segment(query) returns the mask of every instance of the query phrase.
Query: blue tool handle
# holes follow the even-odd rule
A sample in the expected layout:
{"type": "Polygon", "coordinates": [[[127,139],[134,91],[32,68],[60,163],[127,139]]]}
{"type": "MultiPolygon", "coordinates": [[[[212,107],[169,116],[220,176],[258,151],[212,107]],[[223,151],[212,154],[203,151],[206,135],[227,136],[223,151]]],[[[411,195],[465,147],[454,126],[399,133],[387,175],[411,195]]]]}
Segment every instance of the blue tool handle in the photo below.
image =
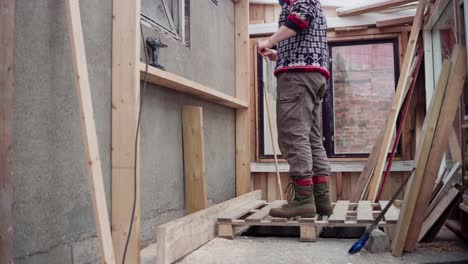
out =
{"type": "Polygon", "coordinates": [[[369,235],[368,235],[361,238],[356,242],[353,245],[348,252],[350,254],[354,254],[360,251],[364,246],[369,238],[369,235]]]}

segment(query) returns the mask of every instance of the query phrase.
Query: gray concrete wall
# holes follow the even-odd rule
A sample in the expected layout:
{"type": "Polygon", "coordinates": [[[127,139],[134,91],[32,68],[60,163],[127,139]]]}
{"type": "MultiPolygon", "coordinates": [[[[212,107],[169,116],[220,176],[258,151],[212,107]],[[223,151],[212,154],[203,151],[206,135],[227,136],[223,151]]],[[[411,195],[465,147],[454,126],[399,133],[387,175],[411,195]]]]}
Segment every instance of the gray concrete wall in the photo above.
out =
{"type": "MultiPolygon", "coordinates": [[[[142,199],[141,203],[142,225],[142,244],[146,245],[155,239],[155,226],[174,217],[183,215],[184,202],[183,157],[181,111],[182,105],[195,105],[203,107],[207,190],[208,198],[213,204],[231,198],[235,195],[235,111],[219,105],[207,102],[163,88],[149,85],[144,92],[141,138],[143,143],[141,148],[142,160],[142,199]]],[[[160,63],[165,66],[166,70],[231,95],[235,95],[234,24],[234,5],[232,1],[221,1],[217,7],[209,0],[191,1],[191,44],[189,48],[171,35],[155,27],[143,26],[144,37],[159,36],[168,47],[160,50],[160,63]]],[[[143,51],[141,56],[144,61],[143,51]]]]}
{"type": "MultiPolygon", "coordinates": [[[[13,171],[14,191],[14,247],[15,263],[49,263],[99,263],[99,248],[96,236],[85,161],[76,92],[73,79],[71,59],[67,32],[64,0],[16,0],[16,32],[15,63],[13,171]]],[[[153,229],[155,225],[171,220],[184,214],[183,155],[181,129],[181,106],[185,104],[200,105],[204,109],[205,129],[206,173],[209,200],[219,202],[234,196],[235,184],[235,145],[234,122],[235,114],[233,110],[159,87],[149,86],[144,92],[141,134],[141,177],[142,245],[155,240],[153,229]]],[[[161,60],[170,71],[230,94],[234,95],[234,48],[233,5],[231,1],[221,1],[218,7],[212,5],[210,0],[197,0],[197,6],[192,5],[192,48],[187,48],[167,36],[168,47],[161,53],[161,60]]],[[[110,206],[111,82],[112,0],[80,0],[97,132],[108,201],[110,206]]],[[[145,28],[145,35],[160,34],[156,30],[145,28]]]]}

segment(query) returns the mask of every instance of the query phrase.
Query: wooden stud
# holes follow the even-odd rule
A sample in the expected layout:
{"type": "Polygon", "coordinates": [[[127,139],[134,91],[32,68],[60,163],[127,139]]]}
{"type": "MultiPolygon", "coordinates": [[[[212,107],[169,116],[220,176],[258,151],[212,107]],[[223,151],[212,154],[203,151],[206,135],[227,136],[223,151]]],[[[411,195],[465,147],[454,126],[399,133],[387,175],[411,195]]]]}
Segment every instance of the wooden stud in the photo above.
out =
{"type": "Polygon", "coordinates": [[[81,123],[85,148],[90,188],[92,198],[96,227],[100,245],[102,263],[115,263],[114,251],[112,243],[111,231],[104,185],[97,138],[89,79],[81,19],[79,0],[66,0],[66,6],[67,20],[74,72],[81,116],[81,123]]]}
{"type": "Polygon", "coordinates": [[[401,68],[400,76],[392,105],[387,122],[385,133],[380,150],[377,163],[374,171],[371,184],[369,187],[369,196],[370,200],[375,201],[381,181],[390,145],[395,128],[396,123],[400,109],[407,91],[406,86],[407,88],[408,79],[411,78],[411,71],[414,57],[415,57],[417,43],[419,38],[419,34],[421,29],[423,16],[426,4],[426,0],[419,1],[417,12],[414,21],[403,64],[401,68]]]}
{"type": "Polygon", "coordinates": [[[432,196],[432,192],[438,175],[440,165],[449,142],[449,137],[450,133],[453,129],[452,125],[458,108],[458,104],[453,103],[458,101],[463,91],[466,75],[466,53],[464,48],[456,46],[454,52],[454,60],[447,87],[447,89],[441,109],[439,120],[436,129],[424,174],[424,179],[418,188],[420,189],[418,198],[415,202],[418,206],[414,207],[413,215],[407,235],[405,250],[411,252],[415,251],[420,228],[424,220],[429,203],[432,196]]]}
{"type": "Polygon", "coordinates": [[[337,172],[336,174],[335,172],[336,184],[336,192],[337,200],[342,200],[343,198],[343,179],[342,172],[337,172]]]}
{"type": "MultiPolygon", "coordinates": [[[[235,60],[236,78],[236,98],[246,102],[248,107],[250,102],[249,83],[249,35],[248,31],[249,19],[249,5],[248,0],[239,0],[235,5],[235,60]]],[[[250,113],[249,109],[237,109],[236,112],[236,194],[241,195],[247,193],[251,190],[250,159],[250,113]]]]}
{"type": "Polygon", "coordinates": [[[185,203],[188,213],[192,213],[207,208],[207,198],[205,172],[204,144],[203,129],[203,115],[201,107],[191,106],[183,106],[182,111],[183,140],[185,189],[185,203]]]}
{"type": "Polygon", "coordinates": [[[159,226],[156,229],[156,237],[158,238],[156,259],[158,264],[170,264],[193,251],[216,237],[216,228],[219,215],[231,211],[236,208],[260,199],[261,191],[255,191],[210,207],[159,226]]]}
{"type": "MultiPolygon", "coordinates": [[[[147,81],[158,86],[159,87],[168,88],[182,93],[191,95],[226,106],[231,108],[238,109],[248,108],[248,104],[247,102],[228,95],[216,90],[187,79],[172,73],[158,69],[152,66],[148,66],[147,81]]],[[[140,67],[140,76],[143,81],[146,69],[146,64],[142,63],[139,63],[140,67]]]]}
{"type": "Polygon", "coordinates": [[[337,10],[338,16],[342,17],[347,16],[354,16],[363,14],[373,12],[381,11],[391,7],[395,7],[410,3],[415,2],[414,0],[387,0],[389,1],[385,1],[372,4],[368,4],[360,6],[355,7],[343,8],[337,10]]]}
{"type": "Polygon", "coordinates": [[[416,169],[408,183],[406,189],[403,207],[401,209],[399,219],[396,226],[395,235],[392,247],[392,252],[394,256],[401,256],[405,245],[408,230],[414,209],[424,173],[433,139],[436,126],[439,119],[439,115],[446,89],[451,65],[450,61],[445,60],[442,69],[435,94],[432,98],[429,109],[429,111],[424,121],[422,132],[423,133],[417,149],[415,160],[415,167],[416,169]]]}
{"type": "Polygon", "coordinates": [[[111,157],[112,161],[111,180],[111,188],[112,214],[111,219],[113,244],[115,251],[116,262],[121,263],[131,220],[133,223],[126,258],[126,264],[140,264],[140,159],[137,151],[139,143],[135,147],[135,141],[137,134],[137,123],[140,101],[140,1],[113,0],[112,68],[112,134],[111,157]],[[130,214],[132,212],[134,199],[134,188],[136,184],[136,195],[135,214],[132,220],[130,214]],[[136,170],[136,183],[134,180],[136,170]]]}
{"type": "Polygon", "coordinates": [[[12,215],[13,195],[13,189],[11,169],[11,152],[13,140],[13,99],[14,79],[13,70],[15,34],[15,0],[5,0],[0,5],[0,101],[0,216],[0,257],[0,264],[8,264],[13,263],[13,219],[12,215]]]}
{"type": "Polygon", "coordinates": [[[278,186],[277,180],[274,173],[268,173],[267,176],[267,201],[271,202],[272,201],[279,199],[278,190],[279,189],[278,186]]]}
{"type": "Polygon", "coordinates": [[[453,128],[450,133],[449,140],[449,147],[451,155],[453,160],[461,163],[463,161],[461,148],[459,143],[458,138],[456,134],[455,128],[453,128]]]}

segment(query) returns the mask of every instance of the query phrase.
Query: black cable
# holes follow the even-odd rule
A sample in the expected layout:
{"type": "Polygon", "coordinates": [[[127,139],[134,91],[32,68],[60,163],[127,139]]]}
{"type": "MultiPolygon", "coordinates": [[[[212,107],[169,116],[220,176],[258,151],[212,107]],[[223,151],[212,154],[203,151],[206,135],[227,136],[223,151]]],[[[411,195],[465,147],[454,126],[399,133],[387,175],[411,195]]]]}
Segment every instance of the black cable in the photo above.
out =
{"type": "Polygon", "coordinates": [[[148,56],[145,41],[142,25],[140,23],[140,29],[142,41],[144,47],[145,61],[145,71],[144,78],[143,87],[140,91],[140,101],[138,113],[137,124],[135,138],[134,147],[135,151],[134,156],[134,184],[133,199],[133,203],[127,239],[126,241],[121,264],[125,264],[126,256],[128,250],[129,242],[131,237],[134,219],[136,209],[137,191],[137,170],[138,150],[138,146],[140,125],[141,117],[143,102],[143,94],[146,89],[147,84],[148,66],[148,56]]]}

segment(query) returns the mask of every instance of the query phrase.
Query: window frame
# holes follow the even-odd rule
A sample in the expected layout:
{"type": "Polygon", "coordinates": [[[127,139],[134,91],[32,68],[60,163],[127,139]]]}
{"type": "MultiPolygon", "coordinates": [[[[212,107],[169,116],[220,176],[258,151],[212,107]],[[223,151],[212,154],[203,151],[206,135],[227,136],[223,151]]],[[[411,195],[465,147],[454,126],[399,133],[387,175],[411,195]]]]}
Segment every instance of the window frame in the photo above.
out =
{"type": "Polygon", "coordinates": [[[190,5],[190,0],[174,0],[175,4],[172,8],[172,10],[168,7],[165,0],[161,0],[161,1],[170,24],[174,29],[174,30],[169,29],[165,26],[161,24],[144,14],[140,10],[140,19],[152,27],[160,29],[176,38],[186,45],[189,45],[189,42],[186,37],[186,30],[185,26],[186,20],[185,14],[186,4],[190,5]]]}
{"type": "MultiPolygon", "coordinates": [[[[332,57],[332,52],[334,47],[362,45],[377,44],[384,44],[389,43],[393,44],[394,71],[395,85],[395,92],[396,90],[400,73],[399,43],[398,37],[388,37],[388,38],[357,40],[335,41],[328,43],[330,63],[330,78],[327,83],[328,88],[322,104],[322,138],[327,155],[330,158],[367,158],[371,153],[335,153],[335,144],[334,139],[335,135],[334,100],[333,94],[334,95],[332,57]]],[[[402,148],[400,139],[395,155],[397,157],[401,156],[402,148]]],[[[398,115],[397,124],[400,123],[400,117],[398,115]]]]}

